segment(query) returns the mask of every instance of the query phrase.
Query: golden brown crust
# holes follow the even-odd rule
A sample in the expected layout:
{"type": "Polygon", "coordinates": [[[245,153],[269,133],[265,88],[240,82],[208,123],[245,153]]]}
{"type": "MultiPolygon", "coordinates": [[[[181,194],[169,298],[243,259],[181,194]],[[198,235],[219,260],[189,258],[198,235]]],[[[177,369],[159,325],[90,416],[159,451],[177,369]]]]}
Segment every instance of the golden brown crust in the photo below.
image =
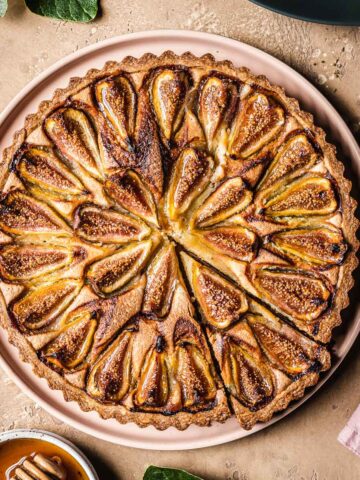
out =
{"type": "MultiPolygon", "coordinates": [[[[53,112],[63,105],[69,97],[77,94],[96,81],[120,73],[145,75],[151,68],[179,65],[191,68],[197,68],[207,73],[214,70],[220,74],[234,77],[249,86],[255,85],[258,89],[268,92],[295,120],[302,129],[311,131],[317,144],[323,152],[327,168],[338,185],[342,218],[341,227],[350,249],[340,270],[340,274],[333,297],[331,311],[322,320],[314,337],[319,341],[326,343],[331,339],[332,329],[341,323],[340,313],[349,303],[348,293],[354,282],[352,274],[358,263],[356,255],[359,245],[356,235],[359,223],[355,217],[356,201],[350,197],[351,183],[344,176],[344,166],[336,157],[335,147],[326,142],[324,130],[314,126],[312,115],[301,110],[297,100],[287,97],[282,87],[274,86],[263,76],[253,76],[247,68],[237,68],[229,61],[216,62],[212,55],[208,54],[199,58],[187,52],[179,56],[169,51],[158,57],[149,53],[138,59],[131,57],[124,58],[122,62],[107,62],[102,70],[89,70],[83,78],[72,78],[67,88],[56,90],[52,99],[41,103],[37,113],[27,116],[23,129],[15,134],[13,144],[4,150],[2,163],[0,167],[1,189],[3,189],[7,179],[10,164],[18,150],[26,140],[45,120],[53,112]]],[[[229,410],[226,396],[217,379],[218,387],[216,398],[216,406],[210,410],[193,413],[184,411],[167,416],[154,413],[130,411],[122,405],[105,405],[94,400],[81,389],[66,382],[62,376],[42,363],[26,339],[15,327],[6,312],[6,306],[4,302],[0,319],[1,325],[8,331],[9,341],[19,349],[22,359],[32,364],[35,375],[46,378],[51,389],[63,391],[65,401],[76,400],[84,411],[96,410],[102,418],[115,418],[121,423],[134,422],[142,427],[152,425],[161,430],[174,426],[182,431],[192,423],[201,426],[210,425],[212,421],[224,422],[229,415],[229,410]]],[[[231,404],[243,428],[250,428],[258,421],[268,421],[276,411],[282,410],[293,400],[300,398],[304,393],[305,388],[316,384],[319,378],[319,373],[309,373],[295,381],[264,407],[255,412],[251,412],[232,396],[231,404]]],[[[149,178],[149,165],[142,175],[156,185],[160,185],[162,181],[158,172],[153,169],[149,178]]],[[[159,195],[159,187],[152,191],[155,198],[159,195]]],[[[156,158],[157,152],[150,152],[151,159],[156,158]]],[[[326,370],[330,364],[323,364],[321,370],[326,370]]]]}

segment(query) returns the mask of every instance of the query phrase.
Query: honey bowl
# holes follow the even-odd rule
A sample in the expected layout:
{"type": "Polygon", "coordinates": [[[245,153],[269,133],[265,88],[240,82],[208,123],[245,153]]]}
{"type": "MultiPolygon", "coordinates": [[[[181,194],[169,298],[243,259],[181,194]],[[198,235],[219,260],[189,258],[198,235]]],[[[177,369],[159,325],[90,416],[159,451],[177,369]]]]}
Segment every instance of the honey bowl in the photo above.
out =
{"type": "Polygon", "coordinates": [[[39,478],[44,478],[64,480],[99,480],[94,468],[86,457],[77,447],[67,440],[55,434],[39,430],[32,430],[20,429],[0,433],[0,479],[9,480],[17,480],[23,478],[30,478],[36,480],[39,478]]]}

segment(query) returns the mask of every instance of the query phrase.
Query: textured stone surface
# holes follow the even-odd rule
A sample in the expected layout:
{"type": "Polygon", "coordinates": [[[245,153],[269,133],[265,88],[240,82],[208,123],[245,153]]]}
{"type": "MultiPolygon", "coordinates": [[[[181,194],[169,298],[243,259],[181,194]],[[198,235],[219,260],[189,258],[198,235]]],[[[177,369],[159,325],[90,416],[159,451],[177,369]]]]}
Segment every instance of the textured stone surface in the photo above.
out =
{"type": "MultiPolygon", "coordinates": [[[[356,135],[360,135],[360,29],[317,25],[294,20],[266,11],[244,0],[207,0],[196,2],[189,0],[102,0],[102,17],[90,24],[80,25],[37,17],[26,10],[22,0],[12,0],[6,17],[0,20],[0,92],[0,110],[30,80],[44,69],[65,55],[87,45],[118,34],[157,28],[183,28],[218,33],[241,40],[264,50],[289,64],[313,82],[337,107],[356,135]]],[[[339,444],[335,438],[360,400],[360,370],[359,341],[349,356],[331,381],[316,395],[296,412],[272,427],[242,440],[210,449],[184,452],[164,452],[142,451],[111,445],[80,433],[58,421],[42,410],[18,390],[19,389],[0,372],[0,427],[2,431],[10,428],[35,427],[50,430],[64,435],[78,444],[91,458],[99,471],[101,480],[134,479],[139,480],[145,467],[150,463],[187,468],[207,479],[252,480],[355,480],[360,478],[360,460],[339,444]]]]}

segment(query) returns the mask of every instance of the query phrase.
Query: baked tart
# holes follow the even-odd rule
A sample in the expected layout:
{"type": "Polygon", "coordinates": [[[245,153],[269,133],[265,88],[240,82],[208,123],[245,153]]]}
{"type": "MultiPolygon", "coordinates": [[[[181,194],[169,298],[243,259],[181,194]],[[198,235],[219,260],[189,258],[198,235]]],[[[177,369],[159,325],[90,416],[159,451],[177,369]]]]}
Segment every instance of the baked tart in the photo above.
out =
{"type": "Polygon", "coordinates": [[[3,157],[0,210],[0,269],[2,300],[1,324],[25,361],[31,363],[35,374],[45,378],[53,389],[62,390],[66,401],[75,400],[84,411],[96,411],[103,417],[145,426],[187,428],[190,424],[207,425],[235,414],[241,426],[248,429],[258,421],[266,421],[304,393],[330,365],[332,329],[341,323],[340,312],[347,305],[357,251],[355,203],[350,196],[351,183],[343,177],[343,167],[321,129],[315,127],[311,116],[301,111],[297,102],[287,97],[282,89],[228,62],[216,62],[210,54],[198,58],[189,53],[179,56],[168,51],[159,57],[148,54],[139,59],[127,57],[120,63],[108,62],[102,70],[92,70],[83,78],[72,79],[68,87],[41,104],[37,113],[29,116],[3,157]]]}

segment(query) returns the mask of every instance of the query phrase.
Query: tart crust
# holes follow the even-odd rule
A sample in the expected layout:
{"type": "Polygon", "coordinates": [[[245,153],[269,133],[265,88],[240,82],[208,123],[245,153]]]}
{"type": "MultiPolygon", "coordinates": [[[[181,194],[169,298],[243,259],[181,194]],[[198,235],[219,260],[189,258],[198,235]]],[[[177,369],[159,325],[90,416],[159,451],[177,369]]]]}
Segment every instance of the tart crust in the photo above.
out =
{"type": "MultiPolygon", "coordinates": [[[[272,85],[264,76],[253,76],[247,68],[237,68],[230,61],[217,62],[212,55],[208,54],[199,58],[187,52],[179,56],[168,50],[158,57],[149,53],[140,58],[126,57],[120,62],[107,62],[102,70],[91,70],[82,78],[71,78],[68,88],[56,90],[52,99],[41,103],[37,113],[27,116],[23,129],[15,134],[13,144],[4,151],[2,163],[0,167],[1,191],[7,190],[7,184],[11,166],[22,147],[52,113],[67,104],[69,98],[80,94],[87,87],[102,79],[115,76],[121,73],[138,75],[140,79],[153,69],[161,67],[183,67],[200,70],[205,76],[215,70],[217,75],[236,79],[248,86],[264,92],[283,108],[287,116],[293,117],[303,131],[310,132],[314,141],[322,151],[326,168],[336,180],[342,219],[341,227],[349,249],[343,263],[339,268],[338,278],[331,296],[331,308],[318,325],[315,333],[304,331],[318,342],[325,343],[330,341],[333,328],[341,323],[340,312],[349,305],[348,293],[354,283],[352,273],[357,265],[356,253],[359,243],[356,237],[358,221],[355,217],[356,201],[350,196],[351,184],[344,176],[344,165],[336,157],[335,147],[326,142],[324,131],[314,125],[312,115],[301,110],[297,100],[287,97],[282,87],[272,85]]],[[[142,427],[152,425],[161,430],[173,426],[182,430],[193,424],[201,426],[210,425],[212,421],[223,422],[234,412],[242,427],[251,428],[256,421],[268,421],[276,411],[283,410],[290,402],[303,396],[305,388],[316,384],[319,378],[319,372],[310,372],[295,381],[262,408],[256,411],[251,411],[235,398],[228,401],[229,392],[226,393],[221,379],[215,374],[215,380],[217,391],[215,400],[211,408],[195,412],[182,411],[169,415],[164,414],[130,410],[122,405],[107,405],[93,399],[83,390],[65,380],[59,372],[50,368],[40,360],[37,353],[7,313],[7,303],[2,295],[2,306],[0,320],[2,327],[7,331],[9,341],[19,349],[22,360],[31,364],[35,374],[47,380],[50,388],[62,391],[66,401],[76,401],[83,411],[97,411],[102,418],[115,418],[121,423],[133,422],[142,427]]],[[[232,280],[251,295],[257,295],[255,287],[240,282],[237,268],[229,268],[230,262],[226,256],[218,255],[213,263],[214,256],[207,256],[206,249],[196,249],[192,243],[178,238],[174,234],[173,238],[188,251],[199,258],[204,255],[203,260],[232,280]]],[[[260,301],[293,324],[291,315],[277,308],[260,295],[260,301]]],[[[162,181],[157,171],[152,171],[154,185],[162,181]]],[[[326,370],[330,365],[326,361],[320,370],[326,370]]],[[[301,329],[295,322],[295,326],[301,329]]]]}

